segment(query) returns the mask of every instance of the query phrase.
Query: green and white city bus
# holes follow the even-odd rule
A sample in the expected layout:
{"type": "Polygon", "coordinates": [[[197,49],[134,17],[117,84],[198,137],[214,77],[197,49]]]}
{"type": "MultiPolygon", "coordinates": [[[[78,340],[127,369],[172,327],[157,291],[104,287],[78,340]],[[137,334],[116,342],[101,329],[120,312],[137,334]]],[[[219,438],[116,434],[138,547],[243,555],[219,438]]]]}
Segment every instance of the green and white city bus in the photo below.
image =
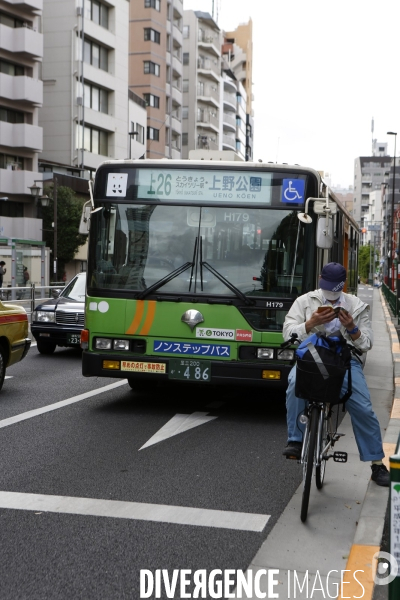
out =
{"type": "Polygon", "coordinates": [[[82,333],[83,376],[125,377],[134,390],[162,380],[179,380],[186,383],[262,385],[277,389],[286,386],[288,373],[293,363],[293,350],[280,351],[282,327],[286,313],[297,296],[315,288],[322,265],[328,261],[340,261],[348,270],[347,291],[355,293],[357,288],[358,225],[313,169],[296,166],[218,161],[124,160],[104,162],[97,170],[90,209],[85,328],[82,333]]]}

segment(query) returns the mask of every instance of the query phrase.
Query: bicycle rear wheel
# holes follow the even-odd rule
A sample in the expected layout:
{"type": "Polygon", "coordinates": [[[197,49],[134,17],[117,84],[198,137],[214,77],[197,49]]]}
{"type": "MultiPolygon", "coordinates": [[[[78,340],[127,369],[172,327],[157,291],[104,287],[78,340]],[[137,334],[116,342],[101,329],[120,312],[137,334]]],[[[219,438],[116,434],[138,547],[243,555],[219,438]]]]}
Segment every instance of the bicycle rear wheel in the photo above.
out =
{"type": "Polygon", "coordinates": [[[305,522],[307,518],[311,483],[317,439],[318,424],[319,418],[319,410],[317,406],[313,406],[310,413],[309,432],[305,442],[306,446],[304,450],[303,477],[303,489],[301,509],[301,521],[305,522]]]}

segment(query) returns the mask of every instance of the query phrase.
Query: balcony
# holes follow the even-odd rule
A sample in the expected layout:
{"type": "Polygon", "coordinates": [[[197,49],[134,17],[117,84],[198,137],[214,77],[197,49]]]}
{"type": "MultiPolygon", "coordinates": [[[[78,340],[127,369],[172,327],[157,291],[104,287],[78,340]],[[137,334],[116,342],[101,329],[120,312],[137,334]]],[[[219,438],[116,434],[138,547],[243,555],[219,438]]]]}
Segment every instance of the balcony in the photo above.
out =
{"type": "Polygon", "coordinates": [[[23,123],[15,124],[4,122],[0,122],[0,136],[1,144],[4,146],[15,149],[28,149],[37,152],[41,152],[43,149],[43,131],[41,127],[36,126],[23,123]]]}
{"type": "Polygon", "coordinates": [[[43,35],[36,31],[27,27],[13,28],[0,24],[0,36],[2,49],[11,53],[20,55],[27,58],[43,58],[43,35]]]}
{"type": "Polygon", "coordinates": [[[173,101],[180,106],[182,105],[182,91],[173,83],[171,90],[171,96],[173,101]]]}
{"type": "Polygon", "coordinates": [[[196,120],[198,125],[200,125],[204,127],[210,128],[217,132],[219,132],[219,117],[212,114],[207,111],[201,111],[197,116],[196,120]]]}
{"type": "Polygon", "coordinates": [[[6,3],[12,5],[16,6],[20,9],[25,10],[30,12],[33,11],[42,11],[43,9],[43,0],[5,0],[6,3]]]}
{"type": "Polygon", "coordinates": [[[223,135],[223,149],[225,149],[232,150],[230,149],[236,150],[236,141],[235,137],[232,137],[227,135],[223,135]]]}
{"type": "Polygon", "coordinates": [[[219,107],[219,94],[218,87],[214,85],[209,85],[205,86],[201,84],[198,84],[197,89],[197,95],[199,100],[206,102],[212,102],[215,106],[219,107]]]}
{"type": "Polygon", "coordinates": [[[28,103],[42,106],[43,102],[43,85],[42,81],[36,80],[26,76],[13,76],[1,73],[0,74],[0,88],[2,97],[15,102],[28,103]]]}
{"type": "Polygon", "coordinates": [[[228,129],[228,130],[236,132],[236,117],[231,115],[233,114],[224,112],[223,115],[223,125],[224,129],[228,129]]]}
{"type": "Polygon", "coordinates": [[[210,136],[204,135],[199,135],[196,144],[196,149],[213,150],[218,150],[218,143],[216,138],[211,138],[210,136]]]}
{"type": "Polygon", "coordinates": [[[183,67],[181,60],[178,57],[174,55],[172,55],[172,66],[173,72],[179,76],[181,76],[182,75],[183,67]]]}
{"type": "Polygon", "coordinates": [[[180,119],[173,115],[171,115],[171,130],[175,133],[179,135],[181,135],[182,129],[182,125],[180,119]]]}
{"type": "Polygon", "coordinates": [[[33,185],[34,181],[42,179],[42,173],[23,170],[0,169],[0,189],[3,194],[22,194],[31,196],[30,190],[28,188],[33,185]]]}
{"type": "Polygon", "coordinates": [[[223,97],[224,105],[227,109],[232,111],[236,111],[237,103],[237,101],[236,94],[231,93],[224,91],[223,97]]]}
{"type": "Polygon", "coordinates": [[[211,53],[220,58],[220,44],[218,36],[214,36],[207,34],[203,35],[199,35],[198,42],[198,46],[211,53]]]}
{"type": "Polygon", "coordinates": [[[236,83],[231,79],[226,76],[226,74],[223,74],[223,78],[224,88],[227,92],[228,93],[233,93],[236,97],[237,86],[236,88],[236,83]]]}
{"type": "Polygon", "coordinates": [[[202,59],[198,58],[197,64],[198,74],[202,74],[206,77],[212,78],[216,81],[219,82],[220,77],[218,72],[219,70],[219,63],[216,59],[215,61],[208,59],[202,59]]]}

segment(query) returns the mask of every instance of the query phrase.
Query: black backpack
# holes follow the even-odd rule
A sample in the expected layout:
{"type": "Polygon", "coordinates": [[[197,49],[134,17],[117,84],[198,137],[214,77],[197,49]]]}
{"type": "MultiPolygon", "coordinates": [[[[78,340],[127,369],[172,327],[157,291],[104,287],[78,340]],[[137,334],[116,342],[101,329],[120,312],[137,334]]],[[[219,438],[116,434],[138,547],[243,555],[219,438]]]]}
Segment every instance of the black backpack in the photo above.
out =
{"type": "Polygon", "coordinates": [[[339,331],[327,336],[319,332],[312,335],[301,343],[296,352],[297,357],[295,395],[303,399],[329,403],[332,405],[344,403],[348,400],[352,393],[351,374],[350,366],[352,355],[349,346],[339,331]],[[348,372],[348,389],[342,398],[340,394],[346,372],[348,372]]]}

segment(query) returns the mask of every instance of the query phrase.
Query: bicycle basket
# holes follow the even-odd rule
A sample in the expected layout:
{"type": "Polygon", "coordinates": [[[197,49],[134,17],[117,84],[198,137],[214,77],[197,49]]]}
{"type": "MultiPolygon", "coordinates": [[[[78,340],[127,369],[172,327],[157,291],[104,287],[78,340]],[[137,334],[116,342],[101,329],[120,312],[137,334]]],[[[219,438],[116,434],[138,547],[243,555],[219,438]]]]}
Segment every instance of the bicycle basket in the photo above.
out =
{"type": "Polygon", "coordinates": [[[329,403],[334,405],[345,401],[340,395],[346,372],[350,367],[351,353],[343,341],[337,338],[330,339],[320,334],[314,334],[299,346],[296,367],[296,376],[295,395],[303,399],[329,403]]]}

